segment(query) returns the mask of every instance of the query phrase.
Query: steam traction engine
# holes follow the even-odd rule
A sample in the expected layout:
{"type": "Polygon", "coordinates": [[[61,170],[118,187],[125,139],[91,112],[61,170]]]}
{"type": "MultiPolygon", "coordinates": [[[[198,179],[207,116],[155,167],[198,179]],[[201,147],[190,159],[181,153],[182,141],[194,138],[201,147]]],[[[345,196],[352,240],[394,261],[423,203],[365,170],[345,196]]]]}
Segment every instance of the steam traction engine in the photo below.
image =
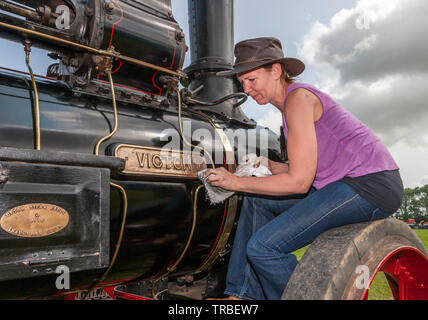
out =
{"type": "MultiPolygon", "coordinates": [[[[72,297],[77,294],[89,298],[103,287],[114,298],[167,298],[166,289],[185,283],[189,289],[203,282],[203,296],[222,295],[224,276],[240,206],[240,195],[235,195],[220,205],[209,205],[197,176],[199,169],[222,166],[233,172],[239,159],[239,150],[265,155],[276,161],[286,161],[284,143],[276,135],[247,118],[239,106],[247,99],[234,80],[217,77],[216,72],[229,69],[233,63],[233,0],[188,0],[189,10],[191,65],[182,71],[187,47],[184,33],[173,17],[170,0],[22,0],[18,1],[0,1],[0,32],[4,51],[11,44],[22,44],[22,58],[26,71],[3,64],[0,69],[0,298],[72,297]],[[45,74],[34,74],[31,67],[39,62],[31,58],[35,48],[41,49],[53,59],[45,74]]],[[[404,224],[392,219],[377,222],[352,225],[328,231],[316,240],[304,256],[284,293],[284,299],[350,299],[367,298],[367,288],[355,287],[355,266],[364,265],[371,269],[370,282],[378,271],[385,271],[395,298],[428,298],[427,254],[417,236],[404,224]]],[[[16,54],[11,53],[10,61],[16,61],[16,54]]]]}

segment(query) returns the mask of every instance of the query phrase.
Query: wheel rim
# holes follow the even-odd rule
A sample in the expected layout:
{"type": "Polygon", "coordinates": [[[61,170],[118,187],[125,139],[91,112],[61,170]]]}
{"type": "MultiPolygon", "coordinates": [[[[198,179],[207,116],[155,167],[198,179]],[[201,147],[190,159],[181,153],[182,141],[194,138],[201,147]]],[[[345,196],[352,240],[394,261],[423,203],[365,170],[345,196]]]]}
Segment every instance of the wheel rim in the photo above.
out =
{"type": "Polygon", "coordinates": [[[401,247],[386,255],[379,264],[372,275],[368,283],[367,287],[364,291],[361,297],[362,300],[368,300],[368,298],[370,287],[374,279],[379,272],[384,272],[388,281],[392,294],[395,300],[428,300],[428,259],[418,250],[412,247],[401,247]]]}

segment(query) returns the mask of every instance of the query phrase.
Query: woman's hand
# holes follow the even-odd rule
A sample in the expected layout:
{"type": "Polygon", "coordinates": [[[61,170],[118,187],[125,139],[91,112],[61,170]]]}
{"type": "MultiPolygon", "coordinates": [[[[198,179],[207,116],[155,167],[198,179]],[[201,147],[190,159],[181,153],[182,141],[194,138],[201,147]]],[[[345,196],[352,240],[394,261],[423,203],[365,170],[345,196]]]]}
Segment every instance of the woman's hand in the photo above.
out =
{"type": "Polygon", "coordinates": [[[207,182],[213,186],[222,188],[227,190],[234,191],[239,191],[239,178],[222,167],[214,169],[210,169],[205,172],[204,176],[207,182]]]}

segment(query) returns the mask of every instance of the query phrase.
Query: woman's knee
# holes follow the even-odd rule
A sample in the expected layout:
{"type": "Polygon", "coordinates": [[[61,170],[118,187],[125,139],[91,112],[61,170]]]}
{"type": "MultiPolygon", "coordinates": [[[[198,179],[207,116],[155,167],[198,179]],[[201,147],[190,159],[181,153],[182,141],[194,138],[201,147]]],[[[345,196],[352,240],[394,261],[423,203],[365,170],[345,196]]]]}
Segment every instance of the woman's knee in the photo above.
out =
{"type": "Polygon", "coordinates": [[[287,270],[291,273],[294,269],[298,263],[296,256],[290,252],[280,250],[271,245],[267,245],[257,237],[253,236],[249,241],[247,245],[247,257],[248,259],[256,270],[264,269],[269,270],[280,264],[283,272],[287,270]]]}
{"type": "Polygon", "coordinates": [[[254,240],[254,238],[251,238],[247,245],[246,253],[247,257],[253,264],[262,257],[263,257],[265,253],[263,249],[258,245],[257,241],[254,240]]]}
{"type": "Polygon", "coordinates": [[[268,259],[273,256],[275,255],[275,250],[263,244],[264,243],[257,238],[258,234],[257,233],[252,236],[248,242],[247,247],[247,256],[249,260],[253,262],[268,259]]]}

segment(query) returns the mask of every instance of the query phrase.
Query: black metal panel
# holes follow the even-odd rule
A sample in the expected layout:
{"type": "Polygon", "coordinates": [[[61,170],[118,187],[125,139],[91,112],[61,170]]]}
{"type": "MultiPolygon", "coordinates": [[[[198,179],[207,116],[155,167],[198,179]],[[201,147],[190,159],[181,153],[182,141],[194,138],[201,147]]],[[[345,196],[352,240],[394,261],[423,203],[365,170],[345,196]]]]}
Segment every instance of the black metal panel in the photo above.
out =
{"type": "MultiPolygon", "coordinates": [[[[113,1],[101,0],[90,0],[86,1],[74,0],[61,1],[49,0],[37,2],[33,1],[17,0],[17,4],[22,3],[29,5],[31,10],[27,10],[34,18],[26,19],[16,14],[0,10],[0,21],[9,24],[91,47],[97,49],[105,49],[112,48],[122,56],[130,57],[172,70],[182,69],[187,48],[183,31],[173,17],[170,0],[117,0],[113,1]],[[47,23],[42,20],[36,10],[40,2],[54,13],[58,5],[68,4],[70,16],[70,24],[68,28],[58,28],[54,22],[47,23]]],[[[46,39],[37,35],[28,35],[25,31],[12,29],[5,26],[0,26],[0,37],[19,42],[25,39],[31,40],[34,46],[53,51],[60,62],[51,66],[49,76],[57,78],[65,81],[74,87],[92,87],[90,79],[94,79],[96,86],[108,81],[107,78],[100,75],[96,68],[98,57],[80,48],[51,38],[46,39]]],[[[166,92],[160,79],[160,73],[152,69],[139,66],[116,58],[113,67],[116,87],[127,90],[132,94],[146,94],[150,97],[166,96],[166,92]]]]}
{"type": "Polygon", "coordinates": [[[50,204],[59,206],[67,211],[69,215],[69,221],[65,228],[53,234],[40,237],[27,237],[14,235],[0,228],[0,280],[20,279],[48,275],[55,272],[55,268],[59,265],[66,265],[71,272],[96,269],[107,267],[109,260],[109,221],[110,173],[108,169],[63,166],[44,164],[34,164],[11,162],[0,162],[1,166],[6,173],[8,178],[6,183],[0,183],[0,218],[9,210],[25,204],[38,203],[50,204]]]}
{"type": "MultiPolygon", "coordinates": [[[[103,41],[101,48],[106,49],[111,46],[123,55],[142,60],[168,69],[175,70],[179,69],[183,66],[186,49],[184,34],[172,15],[170,1],[162,1],[158,0],[142,1],[129,0],[125,1],[114,1],[115,5],[110,17],[106,15],[103,41]]],[[[123,87],[157,96],[167,94],[159,80],[159,72],[151,69],[136,66],[124,61],[116,61],[113,66],[115,83],[123,87]]],[[[107,77],[99,77],[100,80],[107,81],[107,77]]]]}
{"type": "MultiPolygon", "coordinates": [[[[199,180],[171,178],[161,181],[154,177],[145,177],[143,182],[116,174],[114,182],[125,188],[128,198],[128,211],[123,239],[116,261],[105,281],[115,281],[139,277],[143,278],[152,277],[166,270],[180,255],[188,238],[192,220],[192,191],[199,180]]],[[[41,152],[59,154],[63,152],[79,155],[86,153],[88,157],[92,158],[94,147],[98,140],[110,132],[113,124],[113,114],[111,101],[84,95],[74,95],[64,86],[57,82],[38,79],[41,116],[41,152]]],[[[133,105],[118,102],[118,130],[114,136],[100,146],[100,155],[108,153],[108,147],[117,144],[129,144],[157,148],[161,148],[170,143],[167,135],[175,133],[178,138],[178,121],[176,113],[168,109],[155,112],[149,107],[137,108],[133,105]]],[[[31,100],[23,79],[6,76],[0,78],[0,145],[7,147],[31,149],[33,141],[31,106],[31,100]]],[[[176,271],[182,272],[198,268],[210,253],[222,228],[224,216],[227,211],[227,205],[210,206],[205,199],[205,195],[202,191],[199,196],[198,205],[197,227],[187,254],[176,271]]],[[[58,293],[55,287],[55,274],[47,278],[35,277],[22,280],[0,282],[0,292],[4,292],[3,297],[39,296],[58,293]],[[15,287],[14,292],[2,290],[11,286],[15,287]],[[30,292],[25,288],[32,288],[30,292]]],[[[110,191],[110,236],[108,240],[112,249],[116,245],[122,222],[122,200],[118,190],[113,187],[110,191]]],[[[100,276],[105,270],[95,269],[71,273],[71,288],[87,285],[100,276]]],[[[199,116],[194,115],[183,110],[183,122],[191,123],[191,131],[204,128],[215,137],[214,128],[199,116]]],[[[192,139],[195,144],[204,145],[201,141],[192,139]]],[[[217,144],[221,145],[220,139],[216,136],[217,144]]]]}
{"type": "Polygon", "coordinates": [[[7,161],[21,161],[33,163],[46,163],[63,165],[92,167],[103,168],[107,168],[113,170],[123,170],[125,161],[120,158],[109,156],[99,156],[87,154],[64,152],[55,152],[40,150],[24,149],[5,147],[0,147],[0,160],[7,161]]]}

